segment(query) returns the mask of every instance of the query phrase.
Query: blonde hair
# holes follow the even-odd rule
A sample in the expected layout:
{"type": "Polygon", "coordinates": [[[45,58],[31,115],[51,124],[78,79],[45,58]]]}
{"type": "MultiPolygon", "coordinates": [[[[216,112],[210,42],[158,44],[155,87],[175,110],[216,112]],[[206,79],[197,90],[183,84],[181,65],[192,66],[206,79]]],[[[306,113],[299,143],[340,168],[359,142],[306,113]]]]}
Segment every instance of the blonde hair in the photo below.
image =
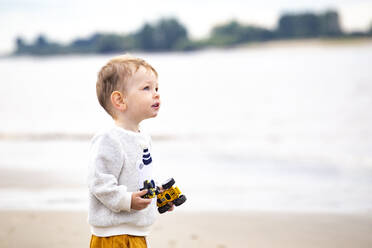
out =
{"type": "Polygon", "coordinates": [[[141,66],[151,71],[158,77],[156,70],[149,64],[145,60],[131,56],[127,54],[112,58],[106,65],[102,67],[98,74],[96,85],[96,91],[99,103],[106,111],[110,115],[115,119],[114,113],[112,111],[110,103],[111,93],[117,90],[121,92],[125,92],[125,86],[129,79],[141,66]]]}

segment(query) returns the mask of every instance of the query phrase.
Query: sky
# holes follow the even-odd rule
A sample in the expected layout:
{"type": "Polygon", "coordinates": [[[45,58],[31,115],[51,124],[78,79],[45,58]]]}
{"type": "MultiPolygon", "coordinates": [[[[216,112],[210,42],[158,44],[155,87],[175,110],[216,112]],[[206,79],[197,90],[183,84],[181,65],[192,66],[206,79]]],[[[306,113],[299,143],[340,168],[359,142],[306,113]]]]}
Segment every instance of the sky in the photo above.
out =
{"type": "Polygon", "coordinates": [[[199,38],[206,37],[213,26],[234,19],[246,24],[258,25],[269,28],[274,28],[281,14],[288,12],[298,12],[311,11],[319,13],[329,9],[337,10],[341,17],[341,24],[345,31],[356,30],[366,31],[372,24],[372,0],[268,0],[255,1],[237,0],[164,0],[154,1],[144,0],[140,1],[114,0],[15,0],[0,0],[0,21],[1,25],[0,36],[0,54],[8,53],[14,50],[15,37],[20,36],[31,42],[40,34],[45,34],[49,40],[58,42],[67,43],[76,38],[85,38],[96,32],[104,32],[127,33],[137,30],[146,22],[154,22],[163,17],[176,17],[188,30],[191,38],[199,38]]]}

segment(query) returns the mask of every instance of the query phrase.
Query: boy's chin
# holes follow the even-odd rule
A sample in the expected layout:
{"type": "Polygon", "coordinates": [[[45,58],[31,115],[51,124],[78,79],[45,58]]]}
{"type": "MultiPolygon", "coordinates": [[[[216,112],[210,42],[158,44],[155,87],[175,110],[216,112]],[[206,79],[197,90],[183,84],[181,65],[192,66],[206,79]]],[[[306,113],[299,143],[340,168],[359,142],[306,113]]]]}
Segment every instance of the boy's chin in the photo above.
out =
{"type": "Polygon", "coordinates": [[[154,118],[159,114],[157,113],[153,113],[155,114],[152,114],[146,117],[145,119],[149,119],[154,118]]]}

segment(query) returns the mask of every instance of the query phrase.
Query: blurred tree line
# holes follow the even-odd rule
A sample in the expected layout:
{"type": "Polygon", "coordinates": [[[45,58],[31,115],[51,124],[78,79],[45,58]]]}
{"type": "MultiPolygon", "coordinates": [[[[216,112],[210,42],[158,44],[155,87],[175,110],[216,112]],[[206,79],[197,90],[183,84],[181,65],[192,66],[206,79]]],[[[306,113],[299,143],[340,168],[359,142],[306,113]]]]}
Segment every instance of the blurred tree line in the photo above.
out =
{"type": "Polygon", "coordinates": [[[16,49],[13,55],[22,55],[26,54],[35,55],[45,55],[97,53],[99,54],[125,52],[128,51],[186,51],[200,49],[213,46],[224,47],[233,46],[244,43],[253,42],[260,42],[273,40],[315,38],[347,38],[372,36],[372,24],[369,31],[365,32],[355,32],[347,33],[343,32],[340,25],[339,16],[336,11],[328,11],[320,14],[309,13],[285,14],[280,17],[276,29],[268,29],[256,26],[248,25],[243,25],[234,20],[228,23],[216,26],[212,29],[208,38],[200,40],[191,40],[188,35],[188,30],[177,19],[173,18],[162,19],[153,24],[145,23],[138,31],[128,34],[102,33],[97,33],[85,39],[79,38],[66,45],[48,41],[44,35],[39,35],[32,44],[27,44],[21,36],[16,39],[16,49]]]}

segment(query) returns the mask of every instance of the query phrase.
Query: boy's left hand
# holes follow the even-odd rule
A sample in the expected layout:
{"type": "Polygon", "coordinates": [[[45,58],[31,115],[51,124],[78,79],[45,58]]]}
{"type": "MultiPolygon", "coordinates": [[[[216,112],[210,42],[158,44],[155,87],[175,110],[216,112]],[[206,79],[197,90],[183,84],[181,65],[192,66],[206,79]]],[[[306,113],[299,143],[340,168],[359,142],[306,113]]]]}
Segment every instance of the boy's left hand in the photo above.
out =
{"type": "Polygon", "coordinates": [[[171,207],[168,211],[169,212],[173,211],[174,209],[174,204],[171,202],[167,203],[172,206],[171,207]]]}

